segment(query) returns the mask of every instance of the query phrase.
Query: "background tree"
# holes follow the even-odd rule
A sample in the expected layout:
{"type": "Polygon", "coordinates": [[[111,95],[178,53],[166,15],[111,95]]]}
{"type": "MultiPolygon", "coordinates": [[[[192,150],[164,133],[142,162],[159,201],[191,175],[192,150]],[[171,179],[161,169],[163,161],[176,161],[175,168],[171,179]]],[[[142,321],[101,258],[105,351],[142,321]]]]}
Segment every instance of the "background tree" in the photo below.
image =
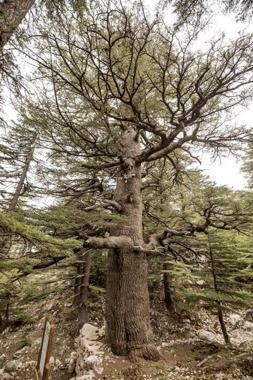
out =
{"type": "MultiPolygon", "coordinates": [[[[1,150],[2,152],[0,169],[1,187],[0,210],[0,271],[2,274],[1,278],[0,311],[5,315],[1,318],[1,324],[0,328],[6,327],[9,323],[13,323],[13,318],[17,318],[18,307],[15,314],[13,311],[13,306],[14,302],[19,303],[21,297],[23,285],[22,280],[30,274],[43,269],[48,268],[62,260],[71,256],[72,249],[72,245],[66,244],[60,239],[55,239],[49,236],[50,231],[44,227],[44,232],[38,230],[38,220],[32,210],[35,203],[31,192],[32,182],[36,180],[34,168],[39,154],[35,149],[38,138],[35,128],[19,122],[12,126],[6,133],[2,140],[1,150]],[[37,224],[37,228],[33,226],[37,224]]],[[[79,245],[74,244],[73,248],[79,245]]]]}
{"type": "MultiPolygon", "coordinates": [[[[225,322],[224,311],[227,311],[230,305],[244,307],[250,307],[253,301],[251,296],[252,280],[252,268],[251,264],[252,256],[250,232],[252,227],[252,204],[250,204],[250,193],[234,192],[224,187],[218,187],[203,179],[199,174],[191,177],[192,192],[186,192],[182,197],[182,205],[177,204],[178,214],[177,219],[185,224],[184,230],[192,231],[192,237],[190,247],[191,251],[181,255],[175,242],[170,242],[170,251],[174,252],[174,257],[170,255],[166,259],[169,265],[169,274],[176,278],[184,276],[189,279],[190,286],[185,282],[178,291],[180,299],[186,297],[187,304],[190,300],[190,307],[197,306],[196,301],[201,301],[201,306],[212,310],[217,314],[225,342],[230,346],[230,341],[225,322]]],[[[185,239],[178,242],[183,243],[185,239]]],[[[181,188],[182,193],[185,188],[181,188]]]]}
{"type": "MultiPolygon", "coordinates": [[[[24,198],[25,194],[29,188],[28,175],[31,164],[34,158],[34,154],[36,135],[35,130],[27,128],[25,132],[22,125],[18,124],[6,133],[2,139],[1,152],[2,150],[0,170],[1,182],[1,193],[0,200],[1,210],[8,210],[9,212],[13,212],[17,211],[20,198],[24,198]]],[[[11,235],[5,234],[4,230],[1,230],[1,238],[0,243],[1,253],[4,254],[4,251],[8,252],[11,247],[11,235]]]]}
{"type": "Polygon", "coordinates": [[[252,191],[253,185],[253,143],[251,142],[248,147],[246,154],[244,158],[244,162],[242,168],[243,171],[246,175],[248,182],[249,189],[251,189],[252,191]]]}

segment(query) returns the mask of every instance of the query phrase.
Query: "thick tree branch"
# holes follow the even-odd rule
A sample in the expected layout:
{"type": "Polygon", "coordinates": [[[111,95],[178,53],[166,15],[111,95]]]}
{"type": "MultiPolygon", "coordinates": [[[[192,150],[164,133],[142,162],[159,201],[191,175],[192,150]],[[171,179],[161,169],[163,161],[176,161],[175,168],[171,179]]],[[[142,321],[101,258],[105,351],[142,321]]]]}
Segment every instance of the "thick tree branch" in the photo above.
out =
{"type": "Polygon", "coordinates": [[[127,248],[133,248],[133,241],[130,237],[124,236],[110,236],[108,237],[103,238],[97,237],[91,237],[86,240],[84,244],[85,247],[89,247],[97,249],[101,249],[110,248],[114,249],[127,248]]]}

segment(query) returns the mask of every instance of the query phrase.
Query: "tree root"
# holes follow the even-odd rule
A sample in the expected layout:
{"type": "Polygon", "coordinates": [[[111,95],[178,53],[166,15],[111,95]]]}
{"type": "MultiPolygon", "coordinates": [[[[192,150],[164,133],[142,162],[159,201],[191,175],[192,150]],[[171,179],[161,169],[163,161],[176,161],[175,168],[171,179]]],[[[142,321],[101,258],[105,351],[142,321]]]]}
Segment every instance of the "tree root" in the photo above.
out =
{"type": "Polygon", "coordinates": [[[138,348],[135,348],[131,349],[128,355],[131,362],[137,362],[141,359],[149,360],[154,361],[158,361],[160,358],[160,354],[158,350],[154,345],[150,344],[145,344],[138,348]]]}

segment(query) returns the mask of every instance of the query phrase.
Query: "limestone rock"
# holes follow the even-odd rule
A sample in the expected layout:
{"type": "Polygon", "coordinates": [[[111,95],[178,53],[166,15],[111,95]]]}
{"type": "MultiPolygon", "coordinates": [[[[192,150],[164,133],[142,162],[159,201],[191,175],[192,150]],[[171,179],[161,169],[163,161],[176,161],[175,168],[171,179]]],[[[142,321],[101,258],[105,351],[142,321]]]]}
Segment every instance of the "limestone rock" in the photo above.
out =
{"type": "Polygon", "coordinates": [[[83,336],[90,336],[88,337],[96,339],[98,329],[97,328],[97,327],[91,324],[87,323],[85,323],[82,328],[81,327],[80,334],[83,336]]]}
{"type": "Polygon", "coordinates": [[[89,372],[81,376],[76,377],[76,380],[93,380],[95,377],[95,373],[91,370],[89,371],[87,371],[89,372]]]}
{"type": "Polygon", "coordinates": [[[12,361],[8,361],[5,365],[4,370],[7,372],[15,372],[17,370],[18,366],[16,361],[14,360],[10,360],[12,361]]]}
{"type": "Polygon", "coordinates": [[[55,365],[55,358],[52,356],[50,356],[49,363],[49,364],[52,369],[55,365]]]}
{"type": "Polygon", "coordinates": [[[85,359],[85,361],[86,365],[90,367],[89,369],[92,369],[99,374],[101,374],[103,370],[102,365],[102,358],[96,355],[91,355],[85,359]]]}
{"type": "Polygon", "coordinates": [[[240,344],[240,348],[246,351],[253,351],[253,340],[248,340],[250,341],[246,341],[240,344]]]}
{"type": "Polygon", "coordinates": [[[77,379],[84,380],[88,380],[93,378],[97,374],[101,374],[103,370],[102,363],[103,362],[102,355],[104,354],[103,345],[100,338],[104,333],[104,329],[99,329],[95,326],[89,323],[85,323],[80,331],[80,335],[76,340],[76,353],[75,368],[74,368],[77,379]]]}
{"type": "Polygon", "coordinates": [[[63,368],[63,366],[62,362],[58,359],[56,359],[54,364],[56,368],[60,368],[59,369],[63,368]]]}
{"type": "Polygon", "coordinates": [[[242,327],[244,330],[249,331],[253,331],[253,323],[248,321],[245,321],[245,322],[242,327]]]}
{"type": "Polygon", "coordinates": [[[199,330],[197,334],[198,336],[201,340],[205,340],[208,341],[213,342],[217,341],[216,335],[213,333],[209,331],[205,330],[199,330]]]}
{"type": "Polygon", "coordinates": [[[242,325],[243,321],[242,317],[238,314],[234,313],[235,314],[231,314],[229,317],[229,320],[232,326],[235,328],[241,325],[242,325]]]}

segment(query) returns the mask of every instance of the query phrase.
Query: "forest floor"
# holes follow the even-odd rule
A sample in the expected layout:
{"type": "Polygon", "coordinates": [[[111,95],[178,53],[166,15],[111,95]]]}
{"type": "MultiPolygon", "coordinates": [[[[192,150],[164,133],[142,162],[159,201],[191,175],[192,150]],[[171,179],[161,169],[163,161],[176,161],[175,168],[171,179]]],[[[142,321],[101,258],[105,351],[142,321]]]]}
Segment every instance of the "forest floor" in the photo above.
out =
{"type": "MultiPolygon", "coordinates": [[[[19,327],[5,329],[0,335],[0,379],[35,380],[35,367],[39,351],[45,317],[53,318],[56,328],[51,363],[50,380],[84,379],[109,380],[151,380],[155,379],[162,380],[172,379],[177,380],[194,380],[209,379],[228,380],[233,379],[248,380],[253,379],[253,331],[249,321],[245,329],[239,326],[240,312],[232,312],[228,325],[232,341],[236,347],[230,350],[223,345],[222,339],[216,319],[205,312],[198,313],[190,318],[186,313],[179,318],[170,316],[163,304],[161,295],[157,294],[151,301],[151,319],[157,345],[161,354],[161,360],[157,362],[141,361],[137,363],[131,363],[127,357],[118,357],[112,354],[103,342],[103,338],[99,338],[102,349],[102,368],[100,372],[92,376],[77,377],[67,371],[72,353],[76,350],[75,339],[79,330],[74,315],[69,290],[61,294],[47,296],[47,298],[33,301],[26,306],[30,316],[29,322],[19,327]],[[4,368],[9,368],[7,372],[4,368]]],[[[90,323],[98,328],[103,327],[104,303],[103,293],[92,293],[90,300],[90,323]]]]}

